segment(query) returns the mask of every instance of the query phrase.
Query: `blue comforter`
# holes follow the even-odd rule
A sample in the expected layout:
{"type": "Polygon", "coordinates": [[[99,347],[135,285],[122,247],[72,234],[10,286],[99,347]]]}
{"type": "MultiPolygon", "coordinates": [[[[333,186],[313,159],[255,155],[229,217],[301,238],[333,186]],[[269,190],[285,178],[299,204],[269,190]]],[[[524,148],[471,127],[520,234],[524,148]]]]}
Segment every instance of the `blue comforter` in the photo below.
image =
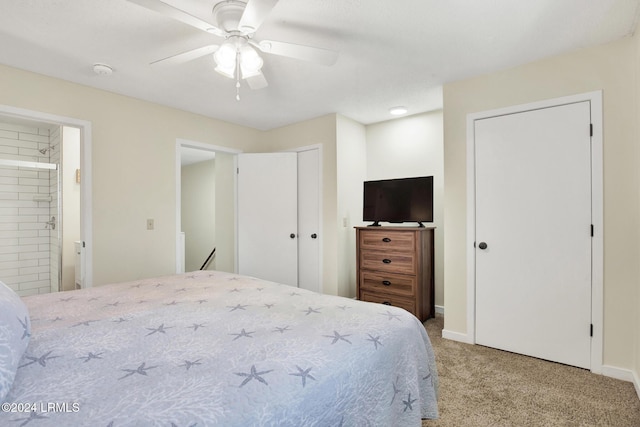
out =
{"type": "Polygon", "coordinates": [[[424,327],[415,317],[402,309],[320,294],[262,280],[220,272],[200,272],[23,298],[31,315],[31,341],[19,365],[15,380],[0,414],[1,426],[242,426],[419,426],[422,418],[437,418],[437,377],[433,352],[424,327]]]}

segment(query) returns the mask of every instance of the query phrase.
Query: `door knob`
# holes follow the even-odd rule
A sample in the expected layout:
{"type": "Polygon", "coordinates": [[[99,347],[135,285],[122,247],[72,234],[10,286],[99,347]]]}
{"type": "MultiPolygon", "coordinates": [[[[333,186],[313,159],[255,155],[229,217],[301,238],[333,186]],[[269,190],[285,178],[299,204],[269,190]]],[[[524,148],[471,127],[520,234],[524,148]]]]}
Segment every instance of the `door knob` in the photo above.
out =
{"type": "Polygon", "coordinates": [[[478,246],[480,249],[484,250],[488,247],[486,242],[480,242],[478,246]]]}
{"type": "Polygon", "coordinates": [[[289,237],[292,239],[293,239],[297,236],[293,233],[291,233],[289,237]]]}
{"type": "Polygon", "coordinates": [[[317,237],[317,235],[318,234],[315,233],[311,234],[311,238],[314,239],[318,238],[317,237]]]}

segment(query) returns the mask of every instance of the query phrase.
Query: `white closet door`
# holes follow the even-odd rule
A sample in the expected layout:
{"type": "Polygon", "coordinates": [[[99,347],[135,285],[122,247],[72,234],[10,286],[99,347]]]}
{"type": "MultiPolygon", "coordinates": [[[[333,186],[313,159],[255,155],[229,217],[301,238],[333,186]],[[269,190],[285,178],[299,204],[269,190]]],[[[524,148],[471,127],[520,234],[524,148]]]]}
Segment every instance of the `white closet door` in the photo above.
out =
{"type": "Polygon", "coordinates": [[[298,152],[298,209],[299,249],[298,253],[299,287],[305,289],[321,293],[320,272],[319,262],[320,258],[321,239],[319,229],[320,221],[320,192],[319,149],[313,149],[305,151],[298,152]]]}
{"type": "Polygon", "coordinates": [[[588,101],[475,121],[476,215],[476,343],[584,368],[590,368],[591,264],[591,175],[590,105],[588,101]]]}
{"type": "Polygon", "coordinates": [[[238,263],[239,273],[289,285],[297,286],[298,280],[297,253],[298,249],[297,228],[297,153],[238,154],[238,263]]]}

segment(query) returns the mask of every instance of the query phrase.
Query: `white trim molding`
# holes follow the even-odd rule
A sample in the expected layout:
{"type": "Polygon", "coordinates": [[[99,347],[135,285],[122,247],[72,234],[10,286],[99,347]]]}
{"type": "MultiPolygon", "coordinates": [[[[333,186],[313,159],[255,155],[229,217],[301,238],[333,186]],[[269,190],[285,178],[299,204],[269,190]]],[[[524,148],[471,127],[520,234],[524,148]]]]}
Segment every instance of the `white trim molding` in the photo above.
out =
{"type": "Polygon", "coordinates": [[[634,372],[630,370],[616,367],[607,365],[602,365],[602,375],[616,379],[628,382],[634,382],[634,372]]]}
{"type": "Polygon", "coordinates": [[[474,121],[481,119],[586,101],[590,102],[593,133],[591,140],[592,146],[592,220],[594,228],[592,243],[592,293],[591,316],[593,327],[593,335],[591,343],[591,371],[603,375],[603,325],[604,319],[603,308],[604,304],[603,289],[603,229],[604,225],[603,216],[603,124],[602,91],[595,91],[586,93],[475,113],[467,115],[467,166],[466,170],[467,176],[466,186],[467,196],[467,234],[466,238],[467,274],[467,321],[466,334],[447,330],[446,337],[455,340],[475,344],[475,251],[474,247],[475,235],[475,147],[474,121]]]}
{"type": "Polygon", "coordinates": [[[470,338],[468,334],[451,331],[444,329],[442,331],[442,336],[443,338],[468,344],[475,344],[473,340],[471,339],[470,338]]]}

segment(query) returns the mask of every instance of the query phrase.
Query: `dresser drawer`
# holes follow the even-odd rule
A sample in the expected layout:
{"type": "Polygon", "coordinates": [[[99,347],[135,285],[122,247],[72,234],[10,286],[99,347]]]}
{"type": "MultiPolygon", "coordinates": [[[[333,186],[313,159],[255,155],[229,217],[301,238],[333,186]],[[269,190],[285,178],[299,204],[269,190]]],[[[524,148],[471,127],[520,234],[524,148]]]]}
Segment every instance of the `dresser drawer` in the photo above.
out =
{"type": "Polygon", "coordinates": [[[415,298],[416,294],[416,284],[417,286],[416,276],[409,275],[402,275],[390,273],[382,273],[367,271],[362,271],[360,277],[360,288],[365,291],[371,291],[379,293],[392,294],[409,298],[415,298]]]}
{"type": "Polygon", "coordinates": [[[361,250],[359,255],[360,257],[359,261],[361,270],[373,270],[391,273],[410,274],[412,275],[417,273],[417,262],[415,253],[411,252],[389,252],[370,250],[361,250]]]}
{"type": "Polygon", "coordinates": [[[416,310],[415,303],[412,299],[405,298],[389,295],[384,295],[380,294],[361,291],[360,300],[370,302],[378,303],[402,308],[406,310],[415,315],[416,315],[416,310]]]}
{"type": "Polygon", "coordinates": [[[415,233],[411,231],[371,230],[366,230],[366,232],[361,232],[359,245],[361,249],[374,249],[388,251],[415,251],[415,233]]]}

